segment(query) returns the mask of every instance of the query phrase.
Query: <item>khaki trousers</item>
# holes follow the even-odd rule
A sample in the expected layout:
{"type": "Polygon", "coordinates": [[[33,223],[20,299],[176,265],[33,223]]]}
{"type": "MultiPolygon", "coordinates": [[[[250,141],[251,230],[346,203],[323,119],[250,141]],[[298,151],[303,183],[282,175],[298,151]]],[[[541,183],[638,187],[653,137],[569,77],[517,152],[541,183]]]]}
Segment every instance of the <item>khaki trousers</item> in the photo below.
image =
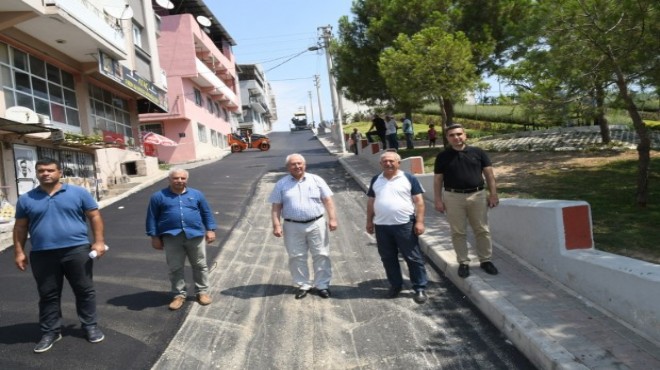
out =
{"type": "Polygon", "coordinates": [[[443,191],[443,199],[446,209],[446,215],[451,229],[452,243],[457,256],[457,263],[469,263],[467,239],[467,223],[469,223],[476,237],[476,244],[477,254],[480,262],[490,261],[492,254],[492,243],[488,223],[488,217],[487,193],[484,189],[473,193],[465,194],[443,191]]]}

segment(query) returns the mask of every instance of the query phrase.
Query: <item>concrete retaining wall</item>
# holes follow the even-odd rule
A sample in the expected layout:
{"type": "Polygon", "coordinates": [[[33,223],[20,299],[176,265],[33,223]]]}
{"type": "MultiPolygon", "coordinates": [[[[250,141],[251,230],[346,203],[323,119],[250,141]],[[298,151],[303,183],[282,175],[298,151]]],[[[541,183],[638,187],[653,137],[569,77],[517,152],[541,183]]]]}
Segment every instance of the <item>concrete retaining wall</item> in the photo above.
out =
{"type": "Polygon", "coordinates": [[[655,340],[660,342],[660,266],[642,261],[595,250],[593,240],[590,206],[585,202],[577,201],[509,199],[502,199],[499,206],[490,211],[489,222],[494,243],[507,249],[550,276],[655,340]]]}

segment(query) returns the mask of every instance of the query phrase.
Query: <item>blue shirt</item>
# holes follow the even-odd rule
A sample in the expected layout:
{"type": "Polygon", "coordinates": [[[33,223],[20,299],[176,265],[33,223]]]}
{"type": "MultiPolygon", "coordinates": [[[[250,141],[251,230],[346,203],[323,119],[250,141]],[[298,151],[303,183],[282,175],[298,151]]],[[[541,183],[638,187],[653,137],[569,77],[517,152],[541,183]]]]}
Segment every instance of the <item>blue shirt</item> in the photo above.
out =
{"type": "Polygon", "coordinates": [[[215,230],[217,226],[214,219],[212,212],[202,192],[191,188],[186,188],[185,192],[181,194],[174,193],[168,187],[157,192],[152,195],[149,203],[146,220],[146,232],[148,236],[177,235],[184,232],[187,239],[203,236],[207,230],[215,230]]]}
{"type": "Polygon", "coordinates": [[[290,175],[281,178],[276,184],[268,200],[269,203],[282,204],[282,218],[286,219],[301,220],[309,220],[324,214],[325,210],[323,200],[333,195],[332,191],[324,180],[319,176],[308,173],[305,173],[303,177],[299,180],[290,175]]]}
{"type": "Polygon", "coordinates": [[[89,192],[85,188],[63,183],[61,188],[51,196],[38,187],[20,196],[17,202],[16,211],[16,219],[28,219],[29,231],[33,251],[51,250],[89,244],[88,227],[85,212],[98,209],[98,205],[89,192]]]}

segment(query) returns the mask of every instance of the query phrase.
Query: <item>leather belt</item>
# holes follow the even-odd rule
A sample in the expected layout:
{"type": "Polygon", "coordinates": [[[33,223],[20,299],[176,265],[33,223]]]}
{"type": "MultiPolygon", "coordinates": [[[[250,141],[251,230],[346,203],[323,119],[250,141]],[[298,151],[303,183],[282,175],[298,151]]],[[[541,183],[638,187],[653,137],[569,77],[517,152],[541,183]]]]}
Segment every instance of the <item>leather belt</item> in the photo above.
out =
{"type": "Polygon", "coordinates": [[[467,189],[456,189],[445,187],[444,190],[449,192],[467,194],[472,193],[483,190],[484,188],[484,186],[479,186],[479,187],[467,189]]]}
{"type": "Polygon", "coordinates": [[[317,217],[307,220],[300,220],[286,219],[285,217],[284,221],[296,223],[309,223],[317,220],[323,217],[323,214],[317,217]]]}

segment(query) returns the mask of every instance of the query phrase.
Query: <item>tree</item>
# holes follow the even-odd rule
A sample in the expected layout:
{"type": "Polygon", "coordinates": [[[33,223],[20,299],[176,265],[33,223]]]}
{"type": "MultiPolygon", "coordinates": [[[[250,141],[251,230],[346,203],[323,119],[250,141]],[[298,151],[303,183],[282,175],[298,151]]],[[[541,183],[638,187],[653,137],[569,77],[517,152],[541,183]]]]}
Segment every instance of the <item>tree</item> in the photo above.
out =
{"type": "Polygon", "coordinates": [[[412,35],[420,30],[431,20],[445,17],[441,15],[447,11],[447,5],[445,1],[432,0],[356,0],[352,6],[353,19],[349,20],[347,16],[340,18],[338,37],[332,48],[335,74],[338,86],[344,90],[348,99],[370,105],[378,105],[401,101],[390,93],[379,71],[377,62],[382,51],[391,45],[400,33],[412,35]]]}
{"type": "Polygon", "coordinates": [[[656,0],[555,0],[543,2],[540,8],[542,17],[547,20],[544,29],[548,45],[556,54],[566,60],[573,58],[575,63],[574,68],[586,75],[594,75],[594,81],[605,83],[610,82],[616,86],[640,140],[637,148],[639,157],[637,181],[636,203],[643,208],[648,202],[648,194],[650,159],[650,137],[646,126],[633,99],[633,88],[647,80],[653,81],[657,78],[660,61],[658,52],[660,48],[660,25],[657,21],[660,17],[660,3],[656,0]],[[583,51],[580,54],[565,55],[563,46],[570,45],[583,51]],[[580,55],[586,55],[587,60],[581,60],[580,55]]]}
{"type": "Polygon", "coordinates": [[[394,46],[383,51],[378,64],[379,68],[389,90],[395,95],[406,101],[424,101],[429,99],[438,101],[440,105],[443,130],[451,123],[451,118],[444,109],[446,100],[460,101],[466,93],[474,88],[479,79],[475,67],[472,63],[472,50],[471,43],[461,31],[451,35],[438,27],[428,27],[410,37],[402,34],[397,39],[394,46]]]}
{"type": "MultiPolygon", "coordinates": [[[[410,36],[428,27],[438,27],[449,33],[462,31],[471,42],[472,52],[472,62],[477,68],[477,75],[492,70],[494,66],[501,62],[507,51],[525,35],[520,25],[529,12],[532,0],[355,0],[352,10],[355,18],[342,17],[339,22],[339,37],[333,48],[337,84],[345,90],[349,99],[369,104],[377,104],[385,102],[407,103],[388,90],[387,85],[379,72],[377,63],[382,52],[393,44],[400,33],[410,36]]],[[[453,101],[447,98],[443,107],[449,118],[453,117],[453,101]]]]}

